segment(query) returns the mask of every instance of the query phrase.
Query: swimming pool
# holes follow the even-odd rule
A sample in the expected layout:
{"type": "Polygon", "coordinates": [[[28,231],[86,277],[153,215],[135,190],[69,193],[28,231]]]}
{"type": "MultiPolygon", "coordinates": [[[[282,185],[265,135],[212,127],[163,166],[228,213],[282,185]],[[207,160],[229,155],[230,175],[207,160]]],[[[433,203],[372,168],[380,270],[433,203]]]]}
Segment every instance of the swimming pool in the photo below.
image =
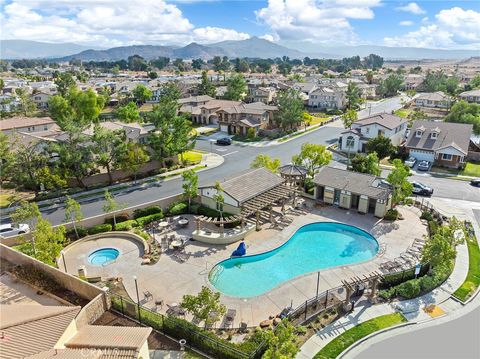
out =
{"type": "Polygon", "coordinates": [[[209,274],[209,280],[216,289],[229,296],[246,298],[260,295],[289,280],[307,273],[334,267],[362,262],[372,258],[377,254],[379,247],[375,238],[368,233],[356,227],[341,223],[329,222],[318,222],[303,226],[296,231],[288,241],[281,246],[271,251],[255,255],[228,259],[218,263],[209,274]]]}
{"type": "Polygon", "coordinates": [[[114,260],[118,257],[120,253],[118,249],[112,248],[102,248],[91,253],[88,257],[88,261],[90,264],[97,265],[104,265],[104,264],[114,260]]]}

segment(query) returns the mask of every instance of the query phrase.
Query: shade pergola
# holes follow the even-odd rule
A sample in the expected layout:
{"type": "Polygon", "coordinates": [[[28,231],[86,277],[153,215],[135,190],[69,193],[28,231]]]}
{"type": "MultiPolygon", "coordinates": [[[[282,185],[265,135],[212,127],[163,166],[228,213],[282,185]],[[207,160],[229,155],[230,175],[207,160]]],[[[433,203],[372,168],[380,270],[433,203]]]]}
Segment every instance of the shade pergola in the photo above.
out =
{"type": "Polygon", "coordinates": [[[228,217],[214,218],[205,216],[201,215],[203,216],[196,216],[195,218],[197,231],[199,231],[201,226],[201,223],[211,223],[219,226],[221,230],[222,234],[224,230],[224,225],[232,223],[238,222],[242,223],[241,224],[242,231],[245,225],[245,219],[243,215],[233,215],[228,217]]]}

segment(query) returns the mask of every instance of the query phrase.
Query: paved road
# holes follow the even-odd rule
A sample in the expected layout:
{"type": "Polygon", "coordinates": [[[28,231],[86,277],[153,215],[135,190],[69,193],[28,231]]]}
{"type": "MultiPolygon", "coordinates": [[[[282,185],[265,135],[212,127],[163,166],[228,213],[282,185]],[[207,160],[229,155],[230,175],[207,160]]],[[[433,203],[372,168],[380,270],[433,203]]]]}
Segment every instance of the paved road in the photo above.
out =
{"type": "Polygon", "coordinates": [[[356,359],[422,359],[438,359],[442,358],[449,359],[476,359],[480,358],[480,307],[473,311],[457,319],[439,325],[431,326],[408,333],[395,336],[384,340],[371,346],[357,355],[356,359]]]}

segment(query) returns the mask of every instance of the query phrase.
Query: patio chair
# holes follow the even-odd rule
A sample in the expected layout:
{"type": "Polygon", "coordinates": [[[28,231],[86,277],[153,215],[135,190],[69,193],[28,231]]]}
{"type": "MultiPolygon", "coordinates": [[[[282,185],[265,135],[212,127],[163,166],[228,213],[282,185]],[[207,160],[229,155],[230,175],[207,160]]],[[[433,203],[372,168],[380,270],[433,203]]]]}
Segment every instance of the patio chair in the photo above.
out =
{"type": "Polygon", "coordinates": [[[233,326],[233,322],[235,318],[236,314],[236,310],[234,309],[228,309],[228,310],[225,316],[225,325],[226,327],[233,326]]]}
{"type": "Polygon", "coordinates": [[[385,262],[384,262],[379,265],[380,269],[384,269],[389,271],[393,269],[398,265],[392,261],[387,261],[385,262]]]}
{"type": "Polygon", "coordinates": [[[148,291],[144,291],[143,293],[146,300],[148,301],[153,299],[153,295],[147,290],[148,291]]]}
{"type": "Polygon", "coordinates": [[[398,257],[394,259],[394,262],[398,264],[400,268],[409,267],[411,265],[408,261],[401,257],[398,257]]]}

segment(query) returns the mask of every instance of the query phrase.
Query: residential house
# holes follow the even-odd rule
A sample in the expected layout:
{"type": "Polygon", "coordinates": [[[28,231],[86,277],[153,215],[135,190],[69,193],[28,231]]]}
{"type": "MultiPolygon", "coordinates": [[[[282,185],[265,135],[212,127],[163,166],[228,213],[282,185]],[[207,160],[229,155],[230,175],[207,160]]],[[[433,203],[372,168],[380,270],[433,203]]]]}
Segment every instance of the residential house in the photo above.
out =
{"type": "Polygon", "coordinates": [[[371,213],[380,218],[384,217],[386,213],[392,206],[392,190],[382,185],[381,178],[373,175],[365,174],[327,166],[320,169],[313,179],[314,186],[314,198],[325,203],[335,205],[349,210],[353,209],[364,214],[371,213]]]}
{"type": "Polygon", "coordinates": [[[255,102],[253,103],[236,105],[231,107],[221,109],[217,112],[220,131],[227,132],[230,134],[237,134],[243,136],[247,135],[249,129],[253,128],[256,136],[260,130],[266,128],[273,123],[273,119],[274,113],[279,109],[275,106],[271,106],[267,105],[262,102],[255,102]]]}
{"type": "Polygon", "coordinates": [[[415,121],[412,125],[411,130],[406,142],[405,147],[411,156],[415,157],[418,160],[426,160],[438,166],[457,168],[461,167],[465,162],[469,149],[473,127],[473,125],[432,121],[415,121]]]}
{"type": "Polygon", "coordinates": [[[276,89],[272,87],[249,87],[248,91],[247,100],[249,102],[261,102],[267,104],[271,104],[276,96],[276,89]]]}
{"type": "Polygon", "coordinates": [[[30,96],[31,100],[35,103],[38,109],[47,109],[49,100],[51,98],[51,94],[44,92],[36,92],[30,96]]]}
{"type": "Polygon", "coordinates": [[[340,151],[356,153],[357,152],[365,152],[365,146],[367,141],[378,136],[383,136],[389,138],[392,144],[396,146],[400,145],[404,140],[408,122],[407,119],[392,114],[384,113],[379,113],[357,121],[352,124],[351,128],[342,132],[338,142],[338,147],[340,151]]]}
{"type": "Polygon", "coordinates": [[[6,134],[11,134],[15,132],[23,132],[30,133],[50,130],[54,126],[56,126],[55,121],[49,117],[29,117],[15,116],[17,117],[8,118],[0,121],[0,131],[6,134]]]}
{"type": "Polygon", "coordinates": [[[14,95],[7,93],[0,95],[0,111],[11,112],[12,112],[17,109],[20,104],[18,98],[14,95]]]}
{"type": "Polygon", "coordinates": [[[476,90],[467,91],[463,92],[458,95],[459,99],[462,100],[472,103],[475,103],[480,104],[480,89],[476,89],[476,90]]]}
{"type": "Polygon", "coordinates": [[[430,93],[422,93],[414,99],[416,107],[430,108],[449,109],[451,105],[451,98],[441,91],[430,93]]]}
{"type": "Polygon", "coordinates": [[[405,77],[403,85],[403,90],[418,90],[421,86],[422,85],[424,80],[424,76],[419,74],[409,74],[405,76],[405,77]]]}
{"type": "Polygon", "coordinates": [[[220,100],[214,99],[216,100],[211,100],[202,105],[198,106],[200,110],[200,114],[195,117],[201,121],[198,123],[218,125],[219,123],[218,111],[227,108],[229,108],[240,105],[243,102],[239,101],[224,100],[220,100]]]}
{"type": "Polygon", "coordinates": [[[326,110],[333,110],[337,109],[340,110],[344,108],[346,103],[346,99],[345,92],[338,88],[332,87],[320,87],[312,91],[309,95],[308,102],[308,106],[312,108],[316,108],[326,110]]]}

